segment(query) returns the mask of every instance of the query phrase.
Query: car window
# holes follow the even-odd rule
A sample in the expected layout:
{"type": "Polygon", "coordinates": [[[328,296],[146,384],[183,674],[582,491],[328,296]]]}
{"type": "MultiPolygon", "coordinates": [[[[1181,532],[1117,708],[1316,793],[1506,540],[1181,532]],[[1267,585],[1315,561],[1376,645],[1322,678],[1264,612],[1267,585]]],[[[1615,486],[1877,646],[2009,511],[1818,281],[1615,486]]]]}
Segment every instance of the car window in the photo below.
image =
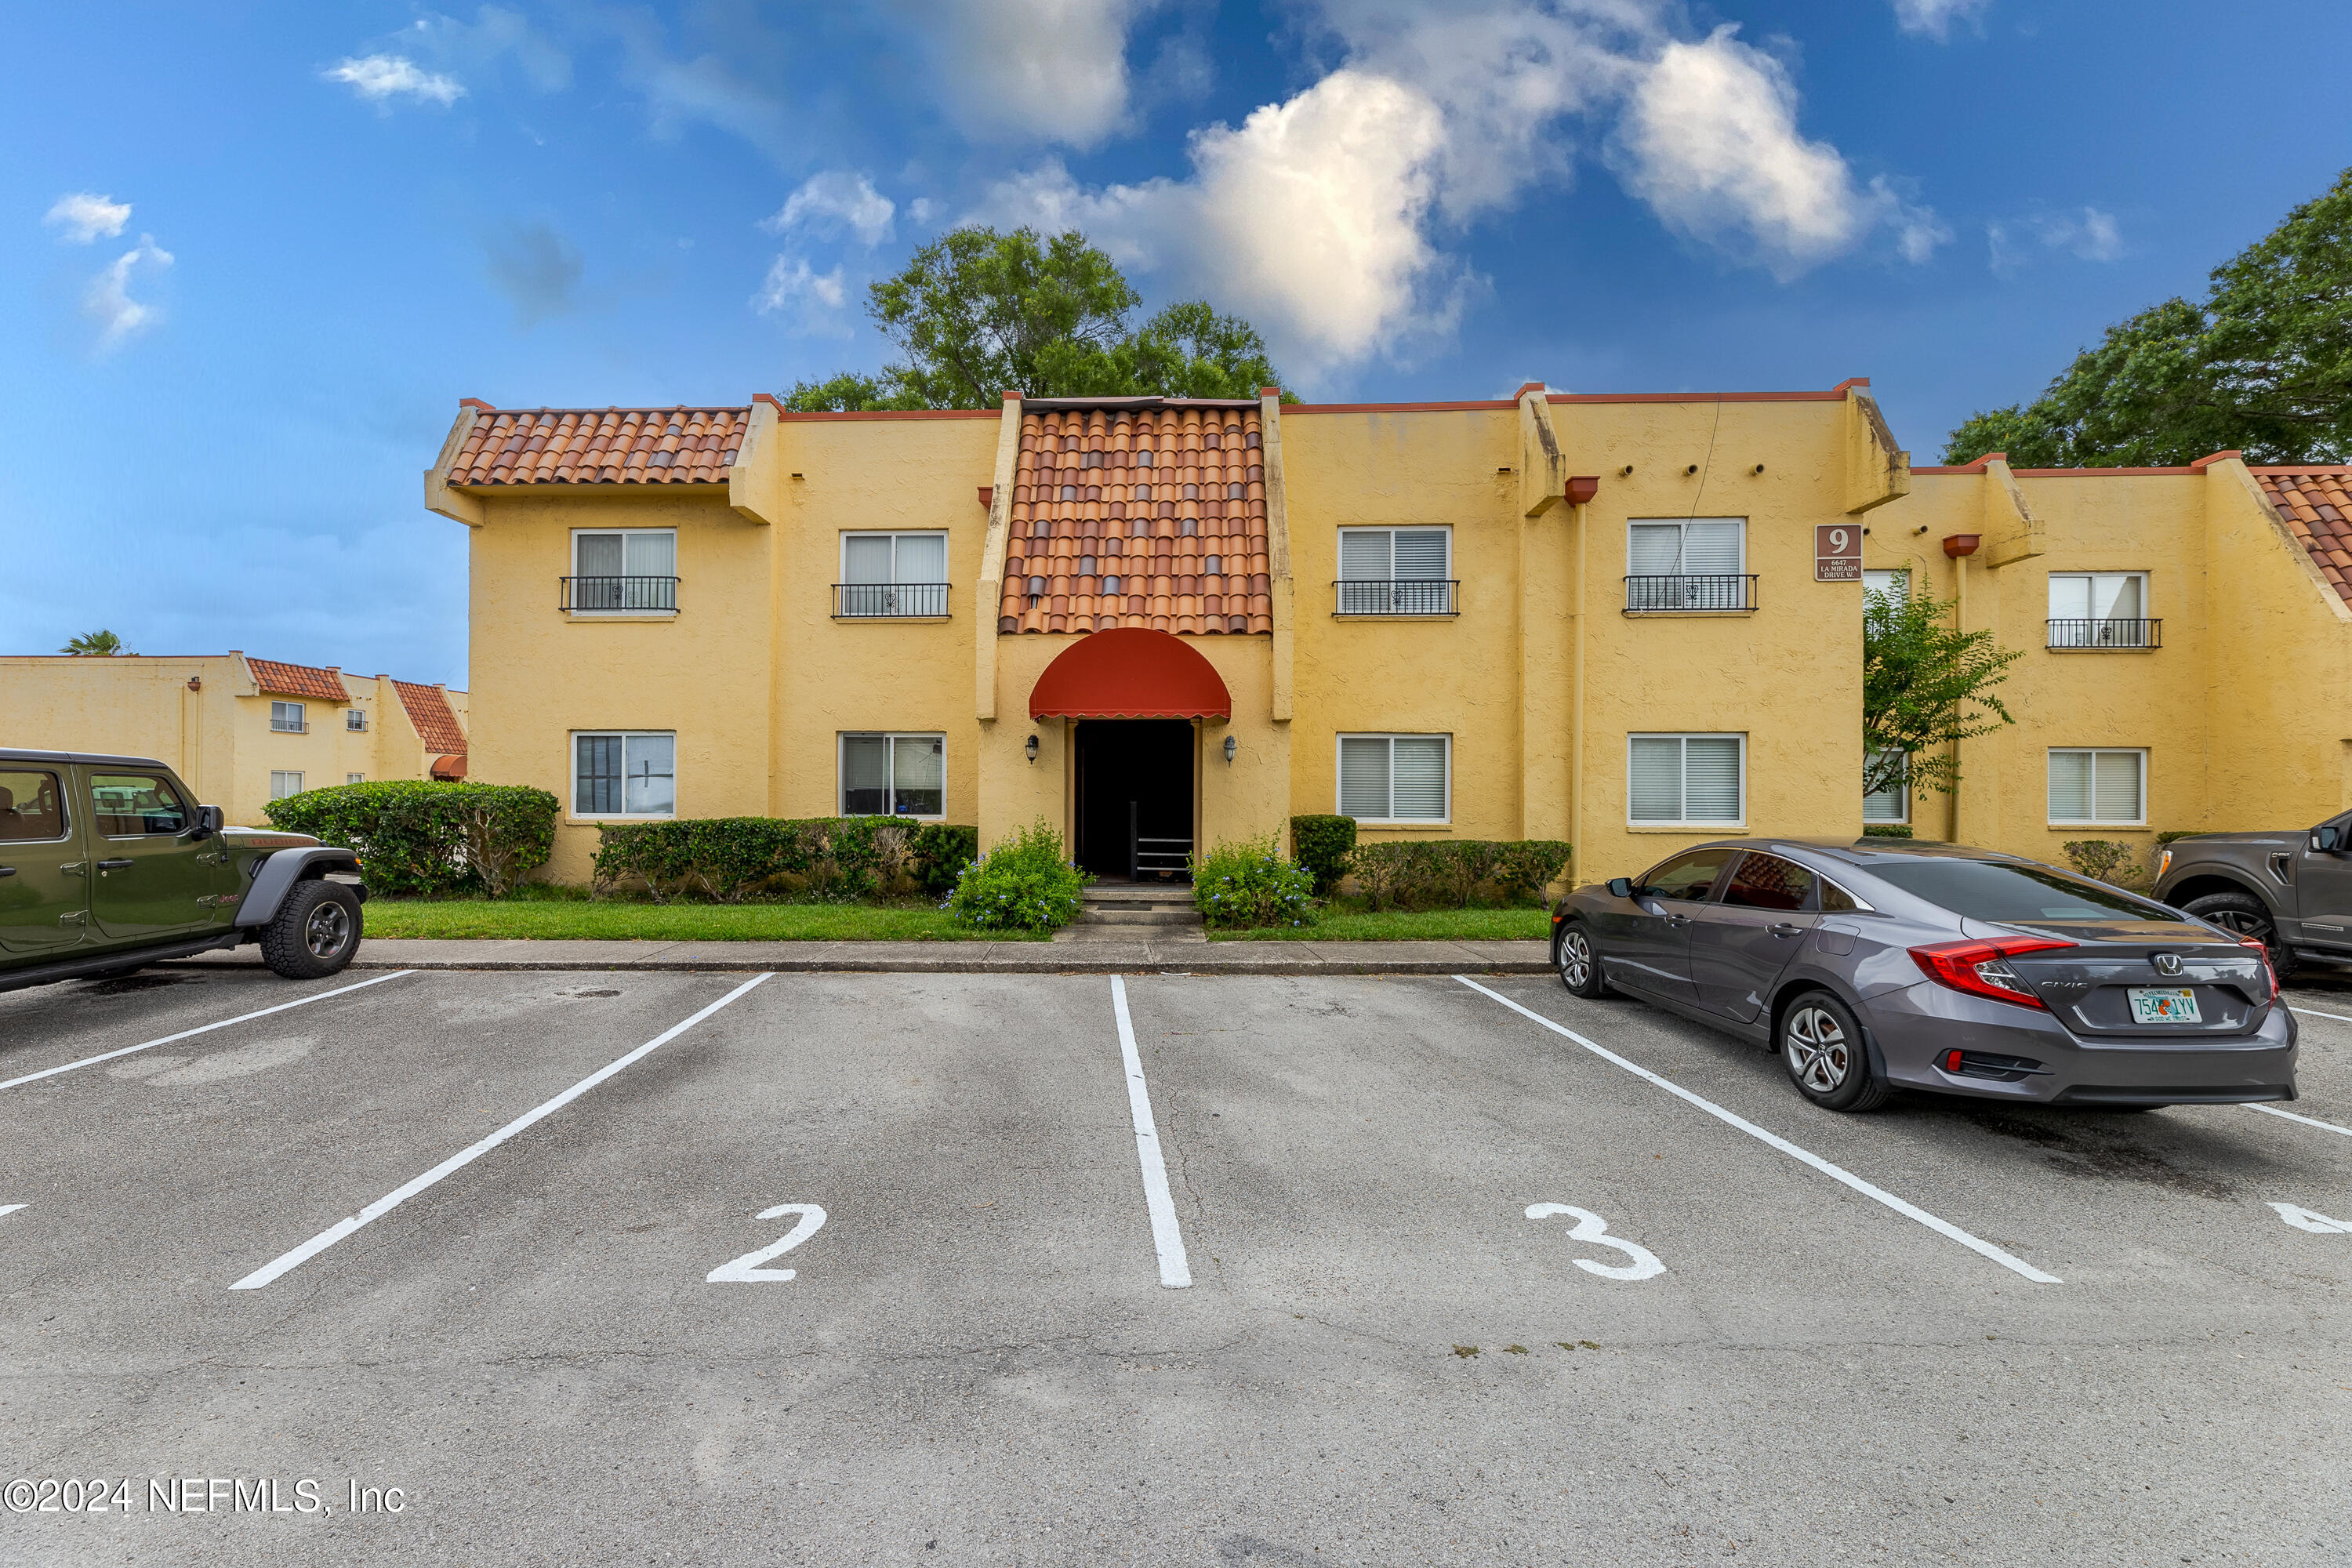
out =
{"type": "Polygon", "coordinates": [[[1821,886],[1820,909],[1826,912],[1851,912],[1860,910],[1864,906],[1850,893],[1836,883],[1824,879],[1821,886]]]}
{"type": "Polygon", "coordinates": [[[66,829],[59,775],[52,771],[0,771],[0,842],[53,840],[64,837],[66,829]]]}
{"type": "Polygon", "coordinates": [[[2188,923],[2188,916],[2105,886],[2042,868],[1960,859],[1922,860],[1873,864],[1871,873],[1894,886],[1965,917],[1996,922],[2131,920],[2188,923]]]}
{"type": "Polygon", "coordinates": [[[1643,878],[1643,889],[1652,896],[1682,900],[1703,900],[1723,866],[1739,852],[1729,848],[1695,850],[1669,860],[1643,878]]]}
{"type": "Polygon", "coordinates": [[[91,774],[92,807],[97,831],[103,836],[177,835],[189,826],[188,812],[170,781],[159,775],[107,773],[91,774]]]}
{"type": "Polygon", "coordinates": [[[1719,900],[1725,906],[1792,911],[1805,909],[1816,879],[1812,872],[1780,857],[1752,852],[1745,855],[1719,900]]]}

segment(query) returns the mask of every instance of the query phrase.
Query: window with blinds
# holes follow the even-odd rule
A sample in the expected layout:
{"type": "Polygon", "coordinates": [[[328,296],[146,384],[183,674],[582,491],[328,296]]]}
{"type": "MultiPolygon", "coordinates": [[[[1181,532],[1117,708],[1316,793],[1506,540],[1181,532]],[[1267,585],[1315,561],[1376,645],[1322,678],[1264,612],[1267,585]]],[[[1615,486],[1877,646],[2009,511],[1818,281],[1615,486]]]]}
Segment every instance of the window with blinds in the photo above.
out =
{"type": "Polygon", "coordinates": [[[1752,610],[1745,563],[1745,519],[1635,520],[1628,522],[1628,611],[1752,610]]]}
{"type": "Polygon", "coordinates": [[[2048,646],[2054,647],[2152,647],[2154,623],[2147,618],[2147,575],[2143,573],[2053,573],[2048,578],[2048,646]]]}
{"type": "Polygon", "coordinates": [[[569,605],[573,613],[674,613],[677,606],[677,531],[665,530],[575,531],[573,537],[574,562],[569,605]]]}
{"type": "Polygon", "coordinates": [[[844,816],[900,816],[932,818],[944,816],[944,736],[936,734],[845,733],[840,738],[840,810],[844,816]]]}
{"type": "MultiPolygon", "coordinates": [[[[1896,825],[1907,823],[1911,792],[1901,782],[1879,791],[1865,794],[1864,800],[1863,819],[1866,825],[1885,824],[1896,825]]],[[[1874,753],[1874,761],[1885,753],[1874,753]]]]}
{"type": "Polygon", "coordinates": [[[1450,735],[1362,735],[1339,737],[1338,813],[1361,821],[1443,822],[1450,820],[1450,735]]]}
{"type": "Polygon", "coordinates": [[[904,533],[856,532],[842,534],[842,570],[836,614],[845,616],[943,616],[949,613],[948,537],[945,533],[904,533]]]}
{"type": "Polygon", "coordinates": [[[676,737],[674,732],[574,732],[574,815],[581,816],[673,816],[676,813],[676,737]]]}
{"type": "Polygon", "coordinates": [[[1337,615],[1454,614],[1450,526],[1410,529],[1340,529],[1337,615]]]}
{"type": "Polygon", "coordinates": [[[1628,818],[1630,824],[1647,826],[1733,826],[1744,821],[1744,734],[1638,734],[1629,737],[1628,818]]]}
{"type": "Polygon", "coordinates": [[[2048,754],[2048,819],[2051,826],[2143,825],[2147,819],[2145,796],[2147,752],[2140,749],[2052,749],[2048,754]]]}

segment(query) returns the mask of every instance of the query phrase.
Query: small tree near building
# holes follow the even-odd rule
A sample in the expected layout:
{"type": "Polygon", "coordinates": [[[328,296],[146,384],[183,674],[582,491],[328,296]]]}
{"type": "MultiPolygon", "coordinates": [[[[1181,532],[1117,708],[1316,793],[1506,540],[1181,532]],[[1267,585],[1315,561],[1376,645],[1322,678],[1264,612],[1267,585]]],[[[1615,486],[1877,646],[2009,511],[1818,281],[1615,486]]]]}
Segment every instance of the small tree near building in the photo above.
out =
{"type": "Polygon", "coordinates": [[[72,637],[58,651],[66,655],[80,657],[114,657],[125,654],[127,650],[119,636],[109,630],[101,629],[72,637]]]}
{"type": "Polygon", "coordinates": [[[2021,652],[2000,648],[1990,631],[1964,632],[1950,625],[1954,605],[1922,594],[1906,597],[1866,595],[1864,678],[1864,795],[1895,789],[1954,794],[1961,774],[1950,744],[1993,732],[2014,721],[1993,690],[2021,652]]]}

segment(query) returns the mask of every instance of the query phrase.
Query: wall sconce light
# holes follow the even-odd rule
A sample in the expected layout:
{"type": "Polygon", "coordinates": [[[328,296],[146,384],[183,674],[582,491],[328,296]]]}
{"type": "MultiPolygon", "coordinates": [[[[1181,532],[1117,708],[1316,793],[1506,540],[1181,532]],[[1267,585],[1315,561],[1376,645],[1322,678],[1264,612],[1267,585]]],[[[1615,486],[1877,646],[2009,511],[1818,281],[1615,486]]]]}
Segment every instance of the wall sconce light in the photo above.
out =
{"type": "Polygon", "coordinates": [[[1238,750],[1236,738],[1229,734],[1224,739],[1223,749],[1224,759],[1229,764],[1234,762],[1238,750]]]}
{"type": "Polygon", "coordinates": [[[1039,750],[1039,737],[1034,733],[1031,733],[1026,739],[1024,748],[1026,760],[1034,763],[1037,757],[1039,750]]]}

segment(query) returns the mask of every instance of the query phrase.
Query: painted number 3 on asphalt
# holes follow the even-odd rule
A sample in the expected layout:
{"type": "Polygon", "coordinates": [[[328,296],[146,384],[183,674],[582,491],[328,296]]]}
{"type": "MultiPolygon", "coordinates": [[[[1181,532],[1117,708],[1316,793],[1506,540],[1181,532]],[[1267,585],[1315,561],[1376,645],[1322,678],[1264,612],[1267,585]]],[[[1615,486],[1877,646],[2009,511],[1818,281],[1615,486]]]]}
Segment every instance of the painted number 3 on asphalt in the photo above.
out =
{"type": "Polygon", "coordinates": [[[1529,1205],[1525,1211],[1526,1218],[1539,1220],[1553,1216],[1571,1216],[1578,1222],[1569,1233],[1567,1240],[1591,1244],[1623,1254],[1629,1261],[1623,1265],[1602,1264],[1581,1257],[1571,1259],[1577,1267],[1591,1274],[1607,1279],[1630,1281],[1649,1279],[1665,1271],[1664,1263],[1654,1254],[1636,1244],[1608,1235],[1607,1222],[1591,1211],[1567,1205],[1545,1203],[1529,1205]]]}

